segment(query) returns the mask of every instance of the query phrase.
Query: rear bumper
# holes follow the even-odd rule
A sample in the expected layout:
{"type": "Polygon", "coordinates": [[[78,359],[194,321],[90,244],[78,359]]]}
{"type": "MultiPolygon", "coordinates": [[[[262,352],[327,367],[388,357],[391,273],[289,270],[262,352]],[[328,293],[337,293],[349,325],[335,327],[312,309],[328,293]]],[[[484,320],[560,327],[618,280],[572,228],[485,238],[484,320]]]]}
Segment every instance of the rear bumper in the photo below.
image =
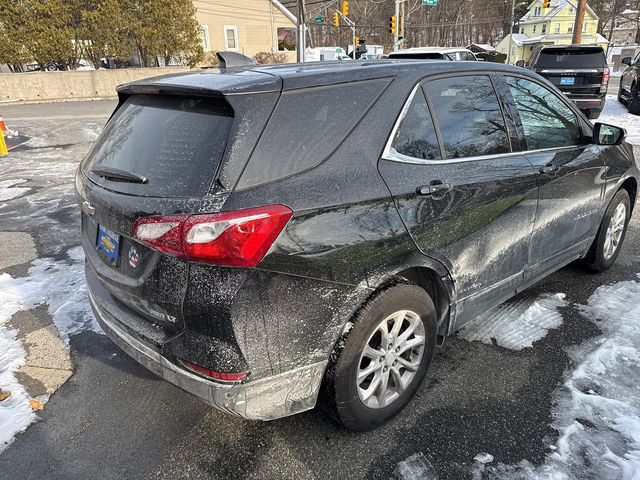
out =
{"type": "Polygon", "coordinates": [[[89,288],[89,300],[94,313],[103,330],[121,349],[135,360],[159,376],[221,410],[250,420],[270,420],[283,417],[311,409],[315,406],[316,400],[327,362],[323,361],[301,367],[269,377],[240,384],[225,384],[207,380],[179,367],[155,350],[130,334],[122,327],[114,316],[104,309],[89,288]]]}
{"type": "Polygon", "coordinates": [[[574,94],[564,93],[571,101],[575,103],[578,108],[586,110],[594,110],[598,111],[603,109],[605,102],[606,94],[589,96],[590,95],[584,95],[574,94]]]}

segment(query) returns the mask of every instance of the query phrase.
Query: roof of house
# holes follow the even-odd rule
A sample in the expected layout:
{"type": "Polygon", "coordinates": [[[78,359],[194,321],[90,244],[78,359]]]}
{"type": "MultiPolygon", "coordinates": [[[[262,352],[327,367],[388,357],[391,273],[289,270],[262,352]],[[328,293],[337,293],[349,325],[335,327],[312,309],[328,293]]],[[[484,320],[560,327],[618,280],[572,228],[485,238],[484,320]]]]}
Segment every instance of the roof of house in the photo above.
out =
{"type": "Polygon", "coordinates": [[[472,49],[470,48],[475,47],[482,50],[486,52],[491,52],[495,51],[495,49],[492,45],[488,44],[484,44],[476,43],[477,44],[472,44],[467,46],[467,49],[472,49]]]}
{"type": "MultiPolygon", "coordinates": [[[[553,10],[546,15],[542,16],[534,16],[530,15],[531,7],[527,12],[520,20],[519,24],[538,23],[548,21],[559,15],[562,10],[568,5],[572,6],[576,8],[578,3],[574,0],[552,0],[552,4],[553,10]]],[[[586,7],[590,14],[596,18],[599,18],[587,3],[586,7]]]]}
{"type": "Polygon", "coordinates": [[[297,20],[296,16],[279,1],[277,0],[271,0],[272,4],[277,8],[295,24],[297,24],[297,20]]]}

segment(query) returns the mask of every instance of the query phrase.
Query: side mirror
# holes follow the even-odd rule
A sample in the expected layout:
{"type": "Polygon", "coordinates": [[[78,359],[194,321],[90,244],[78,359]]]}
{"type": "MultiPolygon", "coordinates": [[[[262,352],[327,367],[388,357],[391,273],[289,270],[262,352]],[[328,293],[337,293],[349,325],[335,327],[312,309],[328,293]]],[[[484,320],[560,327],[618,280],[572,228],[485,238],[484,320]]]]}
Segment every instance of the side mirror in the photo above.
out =
{"type": "Polygon", "coordinates": [[[623,64],[627,65],[631,65],[632,58],[630,57],[624,57],[621,62],[623,64]]]}
{"type": "Polygon", "coordinates": [[[593,133],[593,140],[596,144],[608,146],[615,145],[619,145],[623,143],[626,137],[626,130],[623,128],[597,122],[594,126],[593,133]]]}
{"type": "Polygon", "coordinates": [[[525,67],[525,61],[523,60],[518,60],[515,65],[519,67],[525,67]]]}

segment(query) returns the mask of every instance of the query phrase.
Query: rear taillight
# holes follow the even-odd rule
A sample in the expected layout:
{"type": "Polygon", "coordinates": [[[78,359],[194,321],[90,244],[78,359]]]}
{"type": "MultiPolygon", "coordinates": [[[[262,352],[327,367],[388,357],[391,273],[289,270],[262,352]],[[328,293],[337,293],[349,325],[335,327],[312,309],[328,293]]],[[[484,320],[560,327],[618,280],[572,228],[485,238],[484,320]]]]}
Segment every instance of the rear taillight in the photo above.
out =
{"type": "Polygon", "coordinates": [[[605,67],[603,70],[603,74],[601,84],[601,86],[606,86],[608,83],[610,76],[610,71],[608,67],[605,67]]]}
{"type": "Polygon", "coordinates": [[[248,372],[235,372],[227,373],[214,371],[183,359],[178,359],[183,366],[189,370],[214,380],[218,380],[228,382],[239,382],[244,380],[248,377],[248,372]]]}
{"type": "Polygon", "coordinates": [[[282,205],[273,205],[234,211],[200,215],[180,215],[144,217],[136,220],[132,228],[131,236],[145,245],[168,254],[189,260],[219,265],[243,267],[253,267],[261,260],[292,216],[292,210],[282,205]]]}

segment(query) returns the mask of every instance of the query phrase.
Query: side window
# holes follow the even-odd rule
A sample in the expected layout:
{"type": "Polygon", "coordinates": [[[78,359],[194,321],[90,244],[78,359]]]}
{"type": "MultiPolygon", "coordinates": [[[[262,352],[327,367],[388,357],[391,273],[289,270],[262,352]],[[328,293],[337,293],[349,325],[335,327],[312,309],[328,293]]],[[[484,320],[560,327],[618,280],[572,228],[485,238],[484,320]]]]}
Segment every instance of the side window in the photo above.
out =
{"type": "Polygon", "coordinates": [[[491,81],[488,76],[462,76],[431,81],[427,82],[424,87],[433,108],[433,113],[440,132],[446,158],[457,158],[506,153],[510,151],[510,144],[504,119],[491,81]]]}
{"type": "Polygon", "coordinates": [[[523,127],[528,149],[533,150],[578,145],[580,144],[581,133],[576,115],[553,93],[546,88],[536,83],[522,78],[505,77],[512,95],[523,127]]]}
{"type": "Polygon", "coordinates": [[[422,90],[419,88],[416,92],[397,132],[393,144],[395,151],[401,154],[420,159],[433,160],[441,158],[440,150],[431,116],[422,90]]]}

